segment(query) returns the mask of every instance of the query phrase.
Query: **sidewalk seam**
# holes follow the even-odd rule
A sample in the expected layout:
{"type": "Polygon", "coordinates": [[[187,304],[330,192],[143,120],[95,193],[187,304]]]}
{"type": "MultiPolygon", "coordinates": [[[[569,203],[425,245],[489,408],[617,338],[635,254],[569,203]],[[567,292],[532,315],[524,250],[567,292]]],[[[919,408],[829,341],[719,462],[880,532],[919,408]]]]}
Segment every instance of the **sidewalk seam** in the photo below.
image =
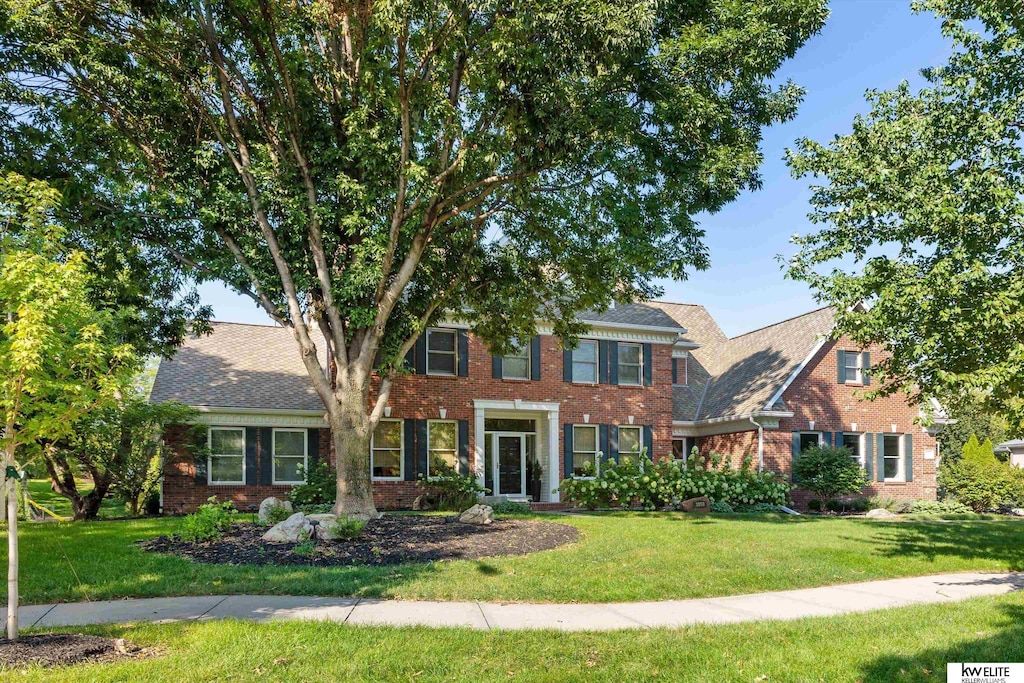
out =
{"type": "Polygon", "coordinates": [[[232,596],[227,595],[217,602],[209,607],[208,609],[198,616],[192,619],[193,621],[197,621],[201,619],[212,611],[218,607],[232,596]]]}
{"type": "Polygon", "coordinates": [[[493,628],[490,624],[487,618],[481,603],[480,601],[474,601],[484,621],[487,630],[493,630],[493,628]]]}
{"type": "Polygon", "coordinates": [[[52,611],[56,608],[59,603],[55,603],[50,605],[49,609],[48,609],[33,622],[29,628],[33,628],[41,621],[52,611]]]}
{"type": "Polygon", "coordinates": [[[361,598],[357,598],[356,602],[352,606],[348,613],[346,615],[344,619],[341,623],[343,625],[347,623],[354,611],[359,605],[364,600],[361,598]]]}

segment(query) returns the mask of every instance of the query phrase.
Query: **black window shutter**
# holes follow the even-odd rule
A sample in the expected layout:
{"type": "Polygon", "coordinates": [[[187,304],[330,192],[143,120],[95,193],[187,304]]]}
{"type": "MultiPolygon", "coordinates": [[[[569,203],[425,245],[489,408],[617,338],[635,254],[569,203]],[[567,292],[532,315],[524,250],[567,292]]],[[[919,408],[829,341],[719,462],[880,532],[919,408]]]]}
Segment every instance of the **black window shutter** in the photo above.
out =
{"type": "Polygon", "coordinates": [[[609,341],[609,374],[610,376],[609,383],[613,385],[619,385],[618,368],[618,341],[609,341]]]}
{"type": "Polygon", "coordinates": [[[571,478],[573,475],[573,424],[563,424],[564,456],[564,478],[571,478]]]}
{"type": "Polygon", "coordinates": [[[427,358],[426,331],[424,331],[417,340],[414,347],[415,355],[415,374],[427,374],[427,358]]]}
{"type": "Polygon", "coordinates": [[[257,481],[257,457],[258,459],[256,437],[253,429],[245,429],[246,438],[245,451],[245,466],[244,480],[247,485],[255,485],[257,481]]]}
{"type": "Polygon", "coordinates": [[[837,350],[837,382],[843,385],[846,381],[846,358],[845,360],[846,352],[843,350],[837,350]]]}
{"type": "Polygon", "coordinates": [[[496,379],[501,379],[503,376],[503,360],[501,356],[497,355],[492,355],[492,377],[496,379]]]}
{"type": "Polygon", "coordinates": [[[643,382],[645,386],[652,386],[652,346],[649,342],[642,345],[643,353],[643,382]]]}
{"type": "Polygon", "coordinates": [[[417,457],[416,470],[418,475],[427,475],[428,471],[428,424],[427,420],[416,420],[416,447],[417,457]]]}
{"type": "Polygon", "coordinates": [[[539,335],[535,335],[531,340],[530,359],[531,360],[530,375],[531,380],[537,381],[541,379],[541,339],[539,335]]]}
{"type": "Polygon", "coordinates": [[[913,444],[912,435],[908,433],[904,435],[905,481],[909,482],[913,482],[913,444]]]}
{"type": "Polygon", "coordinates": [[[832,436],[832,432],[824,431],[823,434],[824,444],[827,446],[833,446],[832,436]]]}
{"type": "Polygon", "coordinates": [[[413,347],[408,351],[405,357],[405,363],[407,367],[412,373],[416,374],[416,348],[415,343],[413,347]]]}
{"type": "Polygon", "coordinates": [[[469,420],[458,420],[458,447],[459,473],[465,476],[470,474],[469,449],[469,420]]]}
{"type": "Polygon", "coordinates": [[[644,441],[643,445],[647,450],[647,457],[653,461],[654,460],[653,427],[650,425],[645,425],[643,429],[643,437],[644,441]]]}
{"type": "Polygon", "coordinates": [[[865,351],[862,355],[861,359],[862,363],[862,371],[863,383],[865,386],[870,385],[870,376],[869,372],[870,366],[870,353],[865,351]]]}
{"type": "Polygon", "coordinates": [[[598,383],[604,384],[608,382],[608,369],[609,347],[609,341],[598,341],[598,383]]]}
{"type": "Polygon", "coordinates": [[[605,424],[599,425],[599,448],[601,452],[601,456],[598,458],[599,462],[605,462],[610,458],[609,441],[609,425],[605,424]]]}
{"type": "Polygon", "coordinates": [[[457,375],[461,377],[467,377],[469,373],[469,338],[468,331],[463,329],[457,330],[457,352],[458,358],[457,371],[457,375]]]}
{"type": "Polygon", "coordinates": [[[404,456],[404,479],[407,481],[416,481],[416,444],[415,421],[411,420],[403,420],[402,423],[404,456]]]}
{"type": "Polygon", "coordinates": [[[882,483],[885,479],[884,468],[884,434],[880,433],[877,436],[876,470],[876,480],[882,483]]]}
{"type": "Polygon", "coordinates": [[[870,433],[866,433],[863,438],[864,450],[864,460],[866,473],[868,481],[872,481],[873,477],[874,461],[874,434],[870,433]]]}
{"type": "Polygon", "coordinates": [[[678,358],[672,358],[672,381],[673,385],[678,384],[678,358]]]}
{"type": "Polygon", "coordinates": [[[208,459],[206,455],[198,455],[194,457],[194,480],[196,485],[204,486],[208,485],[208,459]]]}
{"type": "Polygon", "coordinates": [[[618,462],[619,451],[618,450],[619,446],[618,441],[618,425],[608,425],[609,437],[609,442],[608,459],[618,462]]]}
{"type": "Polygon", "coordinates": [[[793,482],[798,483],[799,479],[796,473],[795,465],[801,451],[800,446],[800,432],[795,430],[792,433],[791,470],[791,477],[793,482]]]}
{"type": "MultiPolygon", "coordinates": [[[[259,429],[259,456],[260,464],[259,483],[265,485],[271,485],[273,480],[273,453],[272,449],[273,429],[268,427],[259,429]]],[[[247,430],[247,436],[250,431],[255,432],[255,430],[247,430]]],[[[252,446],[255,450],[255,439],[252,446]]],[[[248,448],[248,436],[247,438],[247,452],[248,448]]],[[[253,483],[256,481],[254,476],[253,483]]]]}
{"type": "Polygon", "coordinates": [[[563,381],[570,382],[572,381],[572,350],[566,348],[563,352],[563,381]]]}
{"type": "Polygon", "coordinates": [[[843,432],[836,431],[834,435],[834,439],[833,442],[836,447],[844,447],[843,440],[843,432]]]}
{"type": "Polygon", "coordinates": [[[319,446],[320,428],[309,428],[307,431],[307,454],[308,470],[312,471],[316,468],[319,461],[319,446]]]}

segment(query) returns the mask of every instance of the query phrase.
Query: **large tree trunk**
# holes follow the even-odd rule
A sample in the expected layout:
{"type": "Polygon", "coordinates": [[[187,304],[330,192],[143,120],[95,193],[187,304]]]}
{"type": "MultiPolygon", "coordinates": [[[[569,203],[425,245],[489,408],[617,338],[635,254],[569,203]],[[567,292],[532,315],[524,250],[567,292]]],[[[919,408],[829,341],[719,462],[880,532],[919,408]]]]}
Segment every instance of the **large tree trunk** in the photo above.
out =
{"type": "Polygon", "coordinates": [[[337,497],[334,509],[335,514],[363,521],[379,517],[372,497],[370,462],[370,439],[372,431],[365,398],[360,391],[343,392],[335,410],[328,411],[328,419],[331,430],[337,476],[337,497]]]}
{"type": "Polygon", "coordinates": [[[73,498],[69,496],[72,505],[73,517],[74,521],[93,520],[98,517],[98,512],[109,488],[107,485],[96,484],[95,488],[88,494],[83,496],[79,495],[73,498]]]}

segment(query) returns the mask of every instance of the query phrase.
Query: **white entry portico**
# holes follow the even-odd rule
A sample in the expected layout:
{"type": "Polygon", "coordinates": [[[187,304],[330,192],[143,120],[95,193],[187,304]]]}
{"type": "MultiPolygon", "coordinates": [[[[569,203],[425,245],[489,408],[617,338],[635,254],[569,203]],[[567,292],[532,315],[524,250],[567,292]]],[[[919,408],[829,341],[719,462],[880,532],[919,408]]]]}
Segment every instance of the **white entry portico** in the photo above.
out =
{"type": "Polygon", "coordinates": [[[531,490],[526,475],[529,456],[540,466],[540,493],[538,502],[559,502],[559,494],[553,491],[561,480],[559,464],[560,442],[559,403],[516,400],[474,400],[474,473],[479,484],[492,489],[492,493],[517,498],[526,498],[531,490]],[[500,422],[532,421],[532,428],[502,427],[488,430],[487,421],[493,424],[500,422]]]}

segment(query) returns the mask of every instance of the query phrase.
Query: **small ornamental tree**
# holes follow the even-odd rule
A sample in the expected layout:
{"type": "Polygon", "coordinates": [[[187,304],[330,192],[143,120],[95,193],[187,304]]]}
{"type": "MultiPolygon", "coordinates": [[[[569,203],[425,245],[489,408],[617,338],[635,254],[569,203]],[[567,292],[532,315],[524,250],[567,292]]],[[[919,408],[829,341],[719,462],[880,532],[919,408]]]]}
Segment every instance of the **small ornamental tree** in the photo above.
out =
{"type": "Polygon", "coordinates": [[[799,482],[798,486],[827,500],[841,495],[857,493],[867,484],[865,473],[857,461],[853,459],[851,451],[845,447],[827,446],[810,447],[800,454],[793,464],[793,470],[799,482]]]}
{"type": "Polygon", "coordinates": [[[938,482],[944,494],[977,511],[982,511],[1006,504],[1016,503],[1018,487],[1016,473],[1010,465],[1001,462],[995,457],[993,447],[990,439],[981,444],[973,433],[963,448],[962,457],[958,460],[944,459],[940,465],[938,476],[938,482]]]}

